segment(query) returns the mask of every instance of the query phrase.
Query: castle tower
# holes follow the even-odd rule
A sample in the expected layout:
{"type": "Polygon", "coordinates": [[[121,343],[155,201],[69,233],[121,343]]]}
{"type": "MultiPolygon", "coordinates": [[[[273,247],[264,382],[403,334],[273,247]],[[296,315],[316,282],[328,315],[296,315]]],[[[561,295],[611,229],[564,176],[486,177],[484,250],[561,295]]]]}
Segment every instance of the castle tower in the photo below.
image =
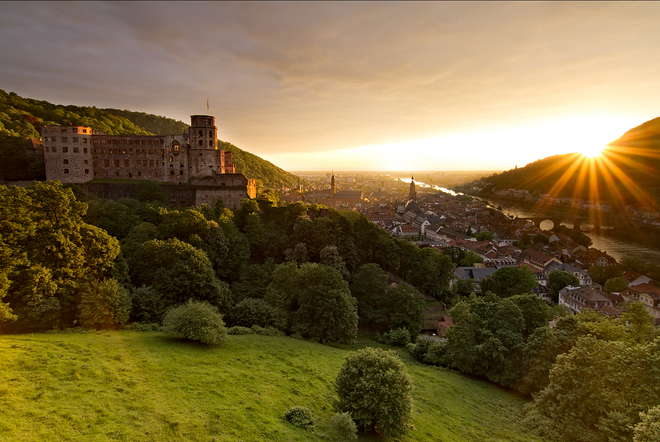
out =
{"type": "Polygon", "coordinates": [[[414,178],[414,174],[411,178],[410,188],[409,193],[409,199],[412,200],[416,200],[417,197],[416,192],[414,178]]]}
{"type": "Polygon", "coordinates": [[[190,136],[189,143],[192,149],[202,149],[217,150],[217,129],[215,125],[215,117],[204,115],[193,115],[191,118],[190,136]]]}

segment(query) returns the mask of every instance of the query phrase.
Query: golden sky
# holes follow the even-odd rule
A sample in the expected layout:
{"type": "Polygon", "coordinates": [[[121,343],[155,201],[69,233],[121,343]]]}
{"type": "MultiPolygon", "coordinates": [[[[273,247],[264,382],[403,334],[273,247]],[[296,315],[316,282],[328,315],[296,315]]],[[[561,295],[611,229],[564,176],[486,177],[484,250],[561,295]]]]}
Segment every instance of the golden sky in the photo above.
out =
{"type": "Polygon", "coordinates": [[[0,11],[0,90],[55,103],[117,108],[151,113],[189,122],[189,115],[206,113],[206,99],[210,101],[210,114],[216,116],[219,138],[260,156],[287,170],[504,170],[555,154],[579,151],[586,146],[604,144],[645,121],[660,116],[660,2],[70,2],[4,2],[0,11]]]}

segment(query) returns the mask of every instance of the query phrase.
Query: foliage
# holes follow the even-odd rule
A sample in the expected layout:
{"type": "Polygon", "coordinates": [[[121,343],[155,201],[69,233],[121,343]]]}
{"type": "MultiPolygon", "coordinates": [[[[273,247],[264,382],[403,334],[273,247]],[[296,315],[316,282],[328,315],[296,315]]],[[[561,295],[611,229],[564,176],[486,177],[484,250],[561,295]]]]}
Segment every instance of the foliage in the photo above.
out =
{"type": "Polygon", "coordinates": [[[475,266],[473,265],[476,263],[483,263],[483,257],[482,257],[475,252],[471,250],[467,252],[466,252],[464,256],[460,261],[460,266],[467,267],[475,266]]]}
{"type": "Polygon", "coordinates": [[[411,336],[409,330],[405,328],[397,328],[389,330],[385,337],[389,339],[389,340],[392,345],[405,346],[411,342],[411,336]]]}
{"type": "Polygon", "coordinates": [[[580,283],[577,277],[569,272],[557,270],[552,270],[548,276],[548,286],[550,289],[550,293],[553,298],[557,302],[560,291],[567,286],[579,287],[580,283]]]}
{"type": "Polygon", "coordinates": [[[115,279],[108,279],[100,282],[94,281],[86,285],[82,290],[81,299],[79,305],[80,313],[80,317],[83,327],[99,329],[118,328],[128,321],[131,308],[131,297],[129,291],[123,287],[115,279]]]}
{"type": "Polygon", "coordinates": [[[228,329],[228,334],[231,335],[244,335],[256,333],[249,327],[238,326],[234,326],[229,328],[228,329]]]}
{"type": "Polygon", "coordinates": [[[351,342],[357,337],[357,302],[351,295],[347,284],[336,269],[318,263],[307,263],[298,267],[293,261],[278,266],[273,273],[273,280],[267,289],[266,301],[277,309],[279,328],[290,333],[299,333],[304,337],[317,338],[324,342],[351,342]]]}
{"type": "Polygon", "coordinates": [[[234,326],[238,326],[251,327],[255,325],[262,327],[270,327],[276,324],[276,310],[262,299],[246,298],[233,306],[229,316],[229,323],[234,326]]]}
{"type": "Polygon", "coordinates": [[[640,412],[640,422],[633,427],[633,442],[660,442],[660,405],[648,409],[648,412],[640,412]]]}
{"type": "Polygon", "coordinates": [[[410,333],[411,339],[415,340],[419,334],[424,323],[424,311],[426,304],[421,293],[408,284],[403,283],[388,291],[387,313],[389,318],[388,325],[392,328],[406,328],[410,333]]]}
{"type": "Polygon", "coordinates": [[[315,423],[313,413],[309,408],[300,406],[295,406],[290,408],[285,412],[284,416],[284,420],[290,423],[295,426],[306,429],[312,429],[315,423]]]}
{"type": "Polygon", "coordinates": [[[607,293],[618,293],[626,290],[629,286],[629,285],[626,279],[622,277],[615,277],[607,280],[602,289],[607,293]]]}
{"type": "Polygon", "coordinates": [[[26,140],[24,136],[14,136],[2,135],[2,122],[0,122],[0,156],[3,160],[0,163],[0,180],[7,181],[45,179],[45,168],[43,158],[33,158],[28,155],[26,140]]]}
{"type": "Polygon", "coordinates": [[[189,340],[198,341],[207,344],[218,344],[227,338],[227,330],[218,309],[207,302],[200,302],[190,299],[187,303],[170,309],[165,316],[163,320],[163,332],[166,336],[176,338],[182,337],[189,340]]]}
{"type": "Polygon", "coordinates": [[[44,330],[72,325],[78,316],[77,299],[81,289],[90,282],[103,280],[113,268],[115,259],[119,253],[119,242],[102,230],[83,221],[86,205],[77,201],[71,189],[64,188],[59,182],[34,182],[27,188],[0,186],[0,263],[0,311],[6,319],[18,318],[9,326],[9,330],[20,331],[44,330]],[[8,305],[2,305],[3,297],[8,305]]]}
{"type": "Polygon", "coordinates": [[[660,338],[649,344],[631,345],[619,340],[607,341],[588,335],[580,337],[575,345],[568,353],[557,357],[557,362],[551,370],[549,385],[536,397],[533,407],[535,412],[551,418],[555,426],[561,429],[564,440],[579,441],[589,441],[632,440],[631,427],[640,421],[639,412],[647,410],[657,404],[657,399],[660,394],[660,338]]]}
{"type": "Polygon", "coordinates": [[[406,350],[417,360],[426,364],[433,365],[439,365],[443,364],[446,351],[446,345],[441,341],[427,337],[421,337],[417,339],[416,343],[411,343],[406,346],[406,350]]]}
{"type": "Polygon", "coordinates": [[[145,285],[150,286],[161,295],[164,305],[168,307],[178,304],[189,298],[208,301],[217,306],[224,309],[228,308],[231,297],[228,285],[218,280],[215,276],[211,262],[205,253],[189,244],[175,238],[171,238],[166,241],[156,240],[151,240],[139,245],[130,261],[131,282],[136,286],[145,285]]]}
{"type": "Polygon", "coordinates": [[[362,432],[378,431],[387,436],[397,438],[403,436],[413,428],[411,423],[413,407],[413,401],[411,392],[413,387],[411,379],[407,373],[404,365],[395,352],[368,347],[348,354],[335,381],[335,386],[338,397],[335,407],[337,412],[349,412],[357,426],[362,432]]]}
{"type": "Polygon", "coordinates": [[[357,440],[357,427],[354,422],[349,413],[344,412],[342,413],[336,413],[330,420],[331,424],[340,438],[345,441],[350,441],[357,440]]]}
{"type": "Polygon", "coordinates": [[[388,289],[386,273],[375,263],[369,263],[360,267],[353,276],[350,288],[352,296],[356,298],[358,309],[359,322],[362,324],[372,324],[385,323],[388,318],[387,297],[388,289]]]}
{"type": "Polygon", "coordinates": [[[484,278],[481,285],[482,293],[486,293],[490,289],[494,293],[502,297],[506,297],[528,293],[530,293],[536,284],[536,279],[530,270],[525,267],[520,268],[510,267],[503,267],[488,277],[484,278]],[[495,285],[490,286],[491,280],[495,285]]]}
{"type": "Polygon", "coordinates": [[[603,286],[610,279],[623,276],[621,272],[617,266],[609,266],[605,267],[599,266],[593,266],[588,269],[588,272],[594,282],[603,286]]]}
{"type": "Polygon", "coordinates": [[[131,292],[131,298],[132,302],[131,317],[134,322],[153,323],[161,323],[168,307],[161,294],[151,287],[144,285],[134,288],[131,292]]]}

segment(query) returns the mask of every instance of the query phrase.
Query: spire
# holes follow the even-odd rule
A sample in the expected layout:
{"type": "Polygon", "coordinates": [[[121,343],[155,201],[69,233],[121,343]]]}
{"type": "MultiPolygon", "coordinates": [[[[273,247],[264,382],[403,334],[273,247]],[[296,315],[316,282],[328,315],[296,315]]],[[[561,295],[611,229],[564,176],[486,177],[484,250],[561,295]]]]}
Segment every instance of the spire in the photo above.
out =
{"type": "Polygon", "coordinates": [[[335,183],[334,171],[332,171],[331,180],[331,198],[334,198],[336,192],[335,183]]]}
{"type": "Polygon", "coordinates": [[[414,175],[412,175],[410,186],[409,195],[409,199],[412,200],[416,200],[417,197],[416,192],[414,179],[414,175]]]}

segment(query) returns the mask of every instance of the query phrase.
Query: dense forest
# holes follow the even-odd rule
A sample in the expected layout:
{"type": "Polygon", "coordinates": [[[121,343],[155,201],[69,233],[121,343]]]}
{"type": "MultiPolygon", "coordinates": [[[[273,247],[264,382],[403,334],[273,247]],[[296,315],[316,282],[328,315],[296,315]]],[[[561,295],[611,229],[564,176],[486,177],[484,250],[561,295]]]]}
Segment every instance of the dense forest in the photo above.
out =
{"type": "Polygon", "coordinates": [[[524,189],[534,192],[551,194],[555,197],[567,197],[595,201],[604,201],[619,209],[629,204],[653,207],[657,206],[656,201],[660,201],[660,178],[656,172],[660,167],[660,116],[630,130],[620,138],[608,144],[601,157],[590,159],[577,153],[552,156],[529,164],[523,167],[481,178],[495,185],[489,189],[524,189]]]}
{"type": "MultiPolygon", "coordinates": [[[[20,97],[16,93],[0,90],[0,153],[6,161],[0,167],[0,180],[8,181],[44,179],[43,161],[33,158],[29,158],[25,152],[25,138],[41,138],[41,126],[46,125],[65,125],[70,124],[91,127],[110,135],[134,134],[139,135],[177,135],[185,133],[188,129],[188,124],[165,117],[133,111],[69,105],[57,105],[44,101],[20,97]]],[[[278,188],[296,186],[298,178],[276,166],[227,142],[220,141],[218,147],[232,152],[237,172],[245,174],[248,178],[256,179],[260,187],[278,188]]]]}

